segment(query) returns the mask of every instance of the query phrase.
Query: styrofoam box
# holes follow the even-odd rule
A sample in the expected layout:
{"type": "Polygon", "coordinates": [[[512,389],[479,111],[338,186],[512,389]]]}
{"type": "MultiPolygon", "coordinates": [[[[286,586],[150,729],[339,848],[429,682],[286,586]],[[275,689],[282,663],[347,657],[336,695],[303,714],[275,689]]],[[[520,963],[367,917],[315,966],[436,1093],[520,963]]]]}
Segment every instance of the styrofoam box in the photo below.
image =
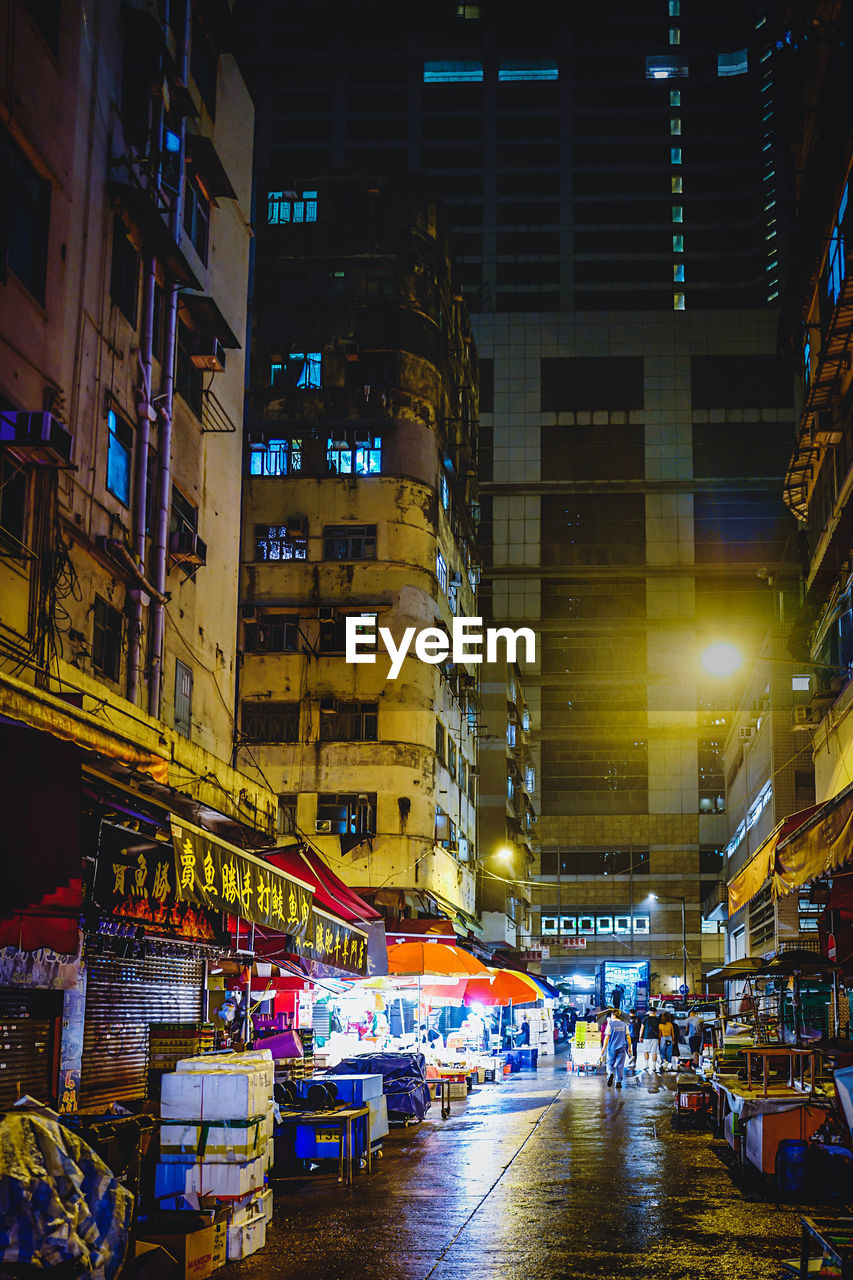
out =
{"type": "Polygon", "coordinates": [[[165,1162],[185,1162],[189,1159],[215,1163],[246,1162],[265,1157],[267,1148],[273,1137],[273,1123],[271,1114],[267,1113],[235,1126],[229,1119],[207,1124],[203,1155],[200,1151],[203,1134],[203,1123],[162,1123],[160,1141],[161,1159],[165,1162]]]}
{"type": "Polygon", "coordinates": [[[368,1099],[367,1104],[370,1110],[370,1138],[371,1144],[388,1134],[389,1130],[387,1111],[387,1099],[383,1093],[378,1097],[368,1099]]]}
{"type": "Polygon", "coordinates": [[[195,1192],[203,1195],[242,1196],[264,1185],[264,1160],[258,1159],[247,1163],[194,1163],[178,1164],[158,1162],[155,1171],[155,1197],[160,1198],[177,1194],[188,1194],[195,1192]]]}
{"type": "MultiPolygon", "coordinates": [[[[383,1076],[378,1073],[360,1075],[339,1075],[331,1074],[319,1077],[319,1081],[333,1083],[337,1088],[338,1101],[360,1106],[370,1099],[383,1095],[383,1076]]],[[[307,1089],[311,1084],[318,1083],[318,1077],[303,1082],[303,1087],[300,1091],[301,1096],[305,1096],[307,1089]]]]}
{"type": "Polygon", "coordinates": [[[258,1073],[244,1070],[233,1071],[216,1068],[204,1074],[178,1071],[164,1075],[161,1082],[161,1117],[165,1120],[229,1120],[247,1119],[266,1113],[268,1108],[268,1092],[258,1073]]]}
{"type": "Polygon", "coordinates": [[[271,1098],[274,1081],[274,1063],[267,1050],[267,1056],[255,1057],[250,1053],[240,1054],[215,1054],[183,1057],[176,1063],[175,1070],[181,1073],[198,1073],[205,1074],[213,1070],[222,1070],[243,1071],[260,1077],[271,1098]]]}
{"type": "Polygon", "coordinates": [[[242,1224],[228,1226],[228,1237],[227,1256],[229,1261],[245,1258],[256,1252],[265,1246],[267,1220],[262,1212],[253,1218],[242,1224]]]}
{"type": "Polygon", "coordinates": [[[239,1201],[233,1204],[230,1220],[230,1226],[242,1226],[262,1213],[268,1222],[272,1219],[273,1193],[271,1187],[265,1186],[239,1201]]]}

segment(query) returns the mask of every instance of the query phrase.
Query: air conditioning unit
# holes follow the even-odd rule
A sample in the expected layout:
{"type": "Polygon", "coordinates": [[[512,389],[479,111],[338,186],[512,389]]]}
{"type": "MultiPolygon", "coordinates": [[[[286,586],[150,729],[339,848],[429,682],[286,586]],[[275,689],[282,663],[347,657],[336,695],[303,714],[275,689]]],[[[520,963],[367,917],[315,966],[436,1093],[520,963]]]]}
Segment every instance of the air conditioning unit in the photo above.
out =
{"type": "Polygon", "coordinates": [[[745,742],[752,741],[756,734],[756,728],[750,725],[748,726],[741,726],[738,730],[738,736],[740,741],[745,742]]]}
{"type": "Polygon", "coordinates": [[[812,709],[806,705],[800,705],[792,708],[791,723],[792,730],[802,730],[811,727],[814,723],[812,709]]]}
{"type": "Polygon", "coordinates": [[[203,349],[191,356],[191,361],[195,368],[210,372],[221,372],[225,371],[226,356],[225,349],[219,340],[214,338],[211,342],[204,345],[203,349]]]}
{"type": "Polygon", "coordinates": [[[244,604],[240,606],[240,615],[243,620],[250,621],[255,620],[257,616],[257,607],[253,604],[244,604]]]}
{"type": "Polygon", "coordinates": [[[206,545],[196,531],[187,526],[183,526],[170,534],[169,547],[170,554],[173,559],[183,564],[192,564],[198,566],[206,565],[206,545]]]}
{"type": "Polygon", "coordinates": [[[462,574],[459,572],[452,572],[450,575],[450,584],[456,586],[461,586],[462,582],[462,574]]]}
{"type": "Polygon", "coordinates": [[[353,444],[357,447],[370,447],[373,443],[374,436],[372,431],[363,429],[356,429],[353,433],[353,444]]]}
{"type": "Polygon", "coordinates": [[[351,447],[349,440],[340,433],[338,435],[330,439],[328,448],[344,450],[349,450],[351,447]]]}
{"type": "Polygon", "coordinates": [[[65,427],[49,412],[27,412],[5,411],[0,413],[0,445],[7,445],[10,451],[20,462],[47,465],[55,465],[70,462],[72,437],[65,427]]]}
{"type": "Polygon", "coordinates": [[[250,448],[264,448],[266,445],[266,435],[264,431],[257,430],[247,432],[247,443],[250,448]]]}
{"type": "Polygon", "coordinates": [[[331,834],[332,830],[332,820],[317,820],[315,823],[315,834],[331,834]]]}
{"type": "Polygon", "coordinates": [[[336,618],[336,610],[334,606],[320,606],[318,609],[318,617],[320,621],[334,621],[336,618]]]}
{"type": "Polygon", "coordinates": [[[815,443],[824,446],[831,446],[840,443],[843,437],[843,432],[837,422],[833,421],[833,414],[829,411],[819,411],[813,421],[815,443]]]}
{"type": "Polygon", "coordinates": [[[334,714],[336,710],[336,698],[328,695],[321,697],[319,705],[320,712],[323,714],[334,714]]]}
{"type": "Polygon", "coordinates": [[[307,518],[299,515],[295,515],[286,517],[286,527],[288,537],[300,538],[305,536],[307,532],[307,518]]]}

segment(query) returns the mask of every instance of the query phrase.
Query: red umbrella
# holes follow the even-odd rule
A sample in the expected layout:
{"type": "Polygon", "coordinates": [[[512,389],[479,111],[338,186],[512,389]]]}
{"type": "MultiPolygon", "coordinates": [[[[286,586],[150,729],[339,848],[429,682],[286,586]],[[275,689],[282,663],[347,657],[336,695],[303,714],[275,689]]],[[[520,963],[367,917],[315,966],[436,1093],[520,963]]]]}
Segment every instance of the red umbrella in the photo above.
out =
{"type": "Polygon", "coordinates": [[[537,987],[522,975],[514,971],[489,969],[493,977],[490,983],[482,977],[469,978],[465,984],[464,1003],[469,1006],[473,1004],[494,1005],[524,1004],[534,1002],[542,997],[537,987]]]}

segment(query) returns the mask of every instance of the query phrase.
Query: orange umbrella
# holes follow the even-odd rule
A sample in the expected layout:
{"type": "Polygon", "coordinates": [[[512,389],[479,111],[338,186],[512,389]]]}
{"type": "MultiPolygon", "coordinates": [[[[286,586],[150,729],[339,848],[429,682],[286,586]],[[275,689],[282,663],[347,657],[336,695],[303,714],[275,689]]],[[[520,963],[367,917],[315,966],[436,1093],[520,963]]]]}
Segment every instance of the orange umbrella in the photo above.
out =
{"type": "Polygon", "coordinates": [[[388,946],[388,975],[424,975],[462,977],[478,974],[485,978],[489,977],[489,970],[468,952],[458,947],[438,942],[411,941],[388,946]]]}

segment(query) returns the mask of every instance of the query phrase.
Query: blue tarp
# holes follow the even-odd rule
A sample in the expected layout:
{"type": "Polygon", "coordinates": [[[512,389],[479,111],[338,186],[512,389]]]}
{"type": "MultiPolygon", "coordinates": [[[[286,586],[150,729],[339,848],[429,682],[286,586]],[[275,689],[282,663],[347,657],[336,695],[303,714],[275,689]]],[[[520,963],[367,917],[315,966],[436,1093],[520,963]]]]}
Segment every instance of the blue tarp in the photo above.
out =
{"type": "Polygon", "coordinates": [[[431,1105],[430,1091],[425,1078],[425,1059],[422,1053],[378,1053],[343,1060],[334,1069],[334,1074],[347,1075],[380,1074],[383,1078],[383,1092],[386,1097],[387,1108],[390,1116],[396,1114],[421,1120],[431,1105]]]}
{"type": "Polygon", "coordinates": [[[0,1259],[7,1263],[28,1264],[35,1268],[50,1268],[64,1262],[76,1261],[82,1273],[94,1280],[111,1280],[118,1272],[126,1254],[134,1196],[121,1186],[97,1154],[75,1134],[61,1124],[56,1114],[29,1099],[0,1116],[0,1259]]]}

